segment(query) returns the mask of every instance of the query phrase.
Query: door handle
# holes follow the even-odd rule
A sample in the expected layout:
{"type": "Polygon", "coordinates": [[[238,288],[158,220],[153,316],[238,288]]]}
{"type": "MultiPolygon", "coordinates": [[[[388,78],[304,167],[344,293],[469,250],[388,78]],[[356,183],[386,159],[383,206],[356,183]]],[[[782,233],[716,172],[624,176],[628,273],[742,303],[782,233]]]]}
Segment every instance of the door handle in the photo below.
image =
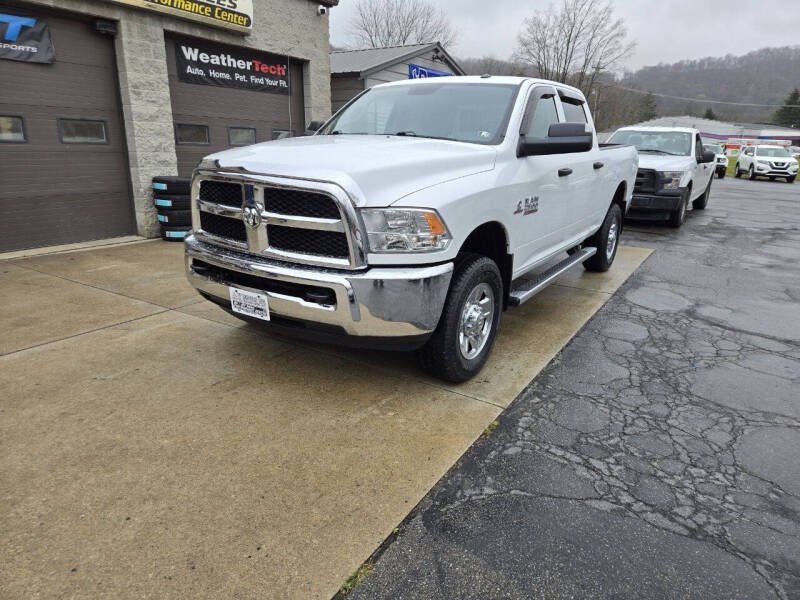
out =
{"type": "Polygon", "coordinates": [[[604,167],[604,163],[602,162],[596,162],[593,164],[593,168],[596,170],[602,169],[604,167]]]}
{"type": "Polygon", "coordinates": [[[574,171],[570,168],[561,168],[563,169],[559,169],[558,173],[559,177],[565,177],[571,175],[574,171]]]}

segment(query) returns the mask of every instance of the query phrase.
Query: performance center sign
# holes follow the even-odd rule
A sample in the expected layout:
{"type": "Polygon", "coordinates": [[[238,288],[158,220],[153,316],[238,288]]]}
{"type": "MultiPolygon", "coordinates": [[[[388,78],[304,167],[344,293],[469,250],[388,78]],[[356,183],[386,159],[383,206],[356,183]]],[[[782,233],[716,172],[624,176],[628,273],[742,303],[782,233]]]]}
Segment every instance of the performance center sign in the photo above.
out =
{"type": "Polygon", "coordinates": [[[178,17],[202,22],[211,25],[246,33],[251,32],[253,21],[253,0],[105,0],[109,2],[138,7],[157,11],[178,17]]]}
{"type": "Polygon", "coordinates": [[[187,83],[219,86],[257,91],[285,94],[290,94],[288,64],[286,57],[256,52],[245,49],[232,49],[226,46],[186,39],[180,39],[175,42],[176,64],[178,79],[187,83]]]}
{"type": "Polygon", "coordinates": [[[0,59],[40,63],[53,63],[55,59],[55,53],[49,28],[44,20],[28,15],[11,14],[0,10],[0,59]]]}

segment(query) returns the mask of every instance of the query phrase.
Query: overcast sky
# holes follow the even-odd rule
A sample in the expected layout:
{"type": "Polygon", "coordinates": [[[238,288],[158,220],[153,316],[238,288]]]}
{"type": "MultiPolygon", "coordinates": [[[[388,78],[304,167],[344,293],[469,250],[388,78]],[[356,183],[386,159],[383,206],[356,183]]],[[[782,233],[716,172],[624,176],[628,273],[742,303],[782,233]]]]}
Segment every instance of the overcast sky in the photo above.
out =
{"type": "MultiPolygon", "coordinates": [[[[793,2],[781,4],[756,0],[742,0],[735,2],[716,0],[616,0],[616,13],[627,22],[630,38],[638,43],[635,52],[625,65],[629,70],[644,66],[712,56],[739,55],[764,47],[800,44],[800,14],[793,2]],[[780,5],[791,9],[773,13],[780,5]]],[[[549,5],[551,0],[432,0],[433,4],[442,8],[449,16],[460,33],[459,43],[451,52],[459,57],[477,57],[491,54],[498,58],[508,58],[515,47],[517,34],[523,19],[538,9],[549,5]]],[[[356,0],[340,0],[340,4],[331,11],[331,44],[345,47],[349,42],[348,27],[356,0]]]]}

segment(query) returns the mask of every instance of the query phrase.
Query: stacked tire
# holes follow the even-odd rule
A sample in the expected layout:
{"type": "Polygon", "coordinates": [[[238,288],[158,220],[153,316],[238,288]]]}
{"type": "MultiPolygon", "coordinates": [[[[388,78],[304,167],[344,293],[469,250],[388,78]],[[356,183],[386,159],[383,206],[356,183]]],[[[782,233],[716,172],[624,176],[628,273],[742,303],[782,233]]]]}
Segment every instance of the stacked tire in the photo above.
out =
{"type": "Polygon", "coordinates": [[[158,215],[162,238],[167,241],[183,241],[191,228],[190,178],[170,176],[153,177],[153,199],[158,215]]]}

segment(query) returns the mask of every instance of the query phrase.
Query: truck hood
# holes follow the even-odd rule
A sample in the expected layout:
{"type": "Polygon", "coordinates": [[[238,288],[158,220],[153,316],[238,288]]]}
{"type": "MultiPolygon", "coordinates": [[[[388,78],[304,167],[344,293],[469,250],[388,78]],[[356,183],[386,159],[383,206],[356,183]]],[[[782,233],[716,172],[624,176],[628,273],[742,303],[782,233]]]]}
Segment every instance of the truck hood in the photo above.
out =
{"type": "Polygon", "coordinates": [[[326,135],[283,139],[224,151],[210,155],[206,158],[216,160],[221,168],[242,168],[251,172],[295,178],[320,180],[334,183],[345,189],[359,207],[371,206],[378,207],[388,206],[419,190],[448,181],[493,169],[497,153],[492,147],[466,143],[420,138],[377,135],[326,135]]]}
{"type": "Polygon", "coordinates": [[[651,169],[659,171],[685,171],[693,168],[696,164],[694,157],[690,156],[675,156],[639,153],[639,168],[646,169],[651,169]]]}

